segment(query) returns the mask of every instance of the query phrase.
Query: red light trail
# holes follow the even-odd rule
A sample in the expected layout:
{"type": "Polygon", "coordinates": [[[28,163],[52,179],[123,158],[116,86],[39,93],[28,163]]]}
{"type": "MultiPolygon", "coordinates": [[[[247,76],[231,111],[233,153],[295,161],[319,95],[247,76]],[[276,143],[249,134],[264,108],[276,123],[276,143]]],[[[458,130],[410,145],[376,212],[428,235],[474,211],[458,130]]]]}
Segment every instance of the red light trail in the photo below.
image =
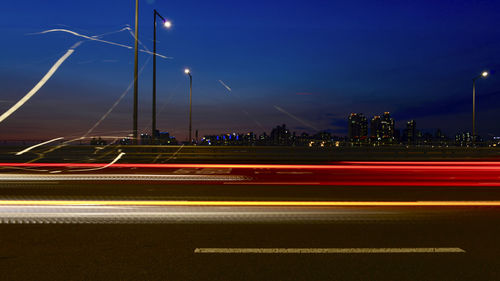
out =
{"type": "MultiPolygon", "coordinates": [[[[138,172],[154,177],[155,174],[171,175],[179,174],[177,169],[188,169],[182,173],[194,174],[202,176],[204,169],[229,169],[231,175],[244,176],[247,180],[239,181],[221,180],[221,183],[230,184],[269,185],[308,185],[331,186],[362,186],[366,187],[373,186],[442,187],[500,187],[500,162],[412,162],[385,162],[339,162],[326,165],[257,164],[147,164],[115,163],[111,164],[99,163],[0,163],[0,167],[9,168],[21,167],[26,168],[99,168],[109,170],[134,168],[138,172]],[[308,173],[297,173],[296,170],[306,170],[308,173]]],[[[87,170],[66,170],[61,172],[66,175],[87,170]]],[[[112,180],[104,177],[99,180],[112,180]]]]}

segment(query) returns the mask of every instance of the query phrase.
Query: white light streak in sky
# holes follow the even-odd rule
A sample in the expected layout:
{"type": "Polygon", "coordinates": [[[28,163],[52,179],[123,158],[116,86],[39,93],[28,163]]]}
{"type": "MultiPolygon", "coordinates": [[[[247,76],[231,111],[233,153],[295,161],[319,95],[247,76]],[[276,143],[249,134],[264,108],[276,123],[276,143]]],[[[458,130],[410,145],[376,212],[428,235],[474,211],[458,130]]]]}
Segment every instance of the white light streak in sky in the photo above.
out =
{"type": "MultiPolygon", "coordinates": [[[[96,129],[107,117],[121,101],[126,95],[130,90],[134,84],[134,80],[133,78],[130,84],[129,84],[127,88],[122,94],[108,110],[88,131],[82,136],[82,139],[86,137],[96,129]]],[[[148,63],[151,57],[149,57],[139,71],[138,76],[140,76],[143,71],[145,67],[148,63]]]]}
{"type": "Polygon", "coordinates": [[[0,123],[2,122],[17,110],[33,96],[37,93],[52,76],[66,59],[73,54],[75,49],[83,42],[79,41],[72,46],[50,69],[42,79],[36,84],[34,88],[30,91],[22,98],[8,110],[0,116],[0,123]]]}
{"type": "Polygon", "coordinates": [[[223,86],[229,91],[231,92],[232,90],[230,87],[221,80],[218,80],[221,84],[223,86]]]}
{"type": "Polygon", "coordinates": [[[274,108],[279,111],[287,115],[293,119],[306,126],[315,130],[316,131],[321,131],[315,127],[307,122],[299,118],[288,112],[282,108],[275,105],[274,108]]]}
{"type": "MultiPolygon", "coordinates": [[[[139,49],[140,52],[143,52],[148,54],[155,55],[153,52],[149,51],[149,50],[146,45],[145,45],[140,41],[142,40],[137,40],[139,44],[143,46],[145,48],[143,49],[139,49]]],[[[131,35],[134,40],[135,40],[135,35],[130,27],[125,27],[124,30],[128,30],[130,35],[131,35]]],[[[173,57],[169,57],[156,53],[156,56],[166,59],[173,59],[173,57]]]]}
{"type": "MultiPolygon", "coordinates": [[[[73,31],[65,29],[50,29],[52,30],[47,30],[37,33],[32,33],[35,34],[44,34],[54,32],[64,32],[69,33],[76,36],[84,38],[89,40],[96,41],[104,43],[122,47],[129,49],[133,49],[131,48],[133,47],[117,43],[104,40],[98,39],[99,36],[89,36],[83,35],[73,31]]],[[[125,28],[121,30],[125,30],[127,28],[125,28]]]]}
{"type": "MultiPolygon", "coordinates": [[[[2,122],[21,107],[39,91],[58,69],[66,59],[74,53],[74,50],[84,41],[79,41],[72,46],[49,70],[43,78],[36,84],[34,88],[9,109],[0,116],[0,123],[2,122]]],[[[64,32],[93,41],[96,41],[117,46],[123,47],[129,49],[133,47],[117,43],[99,39],[98,38],[102,36],[127,30],[130,32],[131,31],[130,27],[125,27],[120,30],[106,33],[100,35],[92,36],[83,35],[79,33],[70,30],[64,29],[56,29],[46,30],[35,34],[44,34],[54,32],[64,32]]],[[[126,93],[130,89],[127,89],[114,106],[109,110],[112,110],[126,93]]],[[[85,136],[93,130],[103,119],[97,123],[95,127],[91,128],[85,136]]],[[[154,54],[148,50],[140,50],[150,54],[154,54]]],[[[158,56],[164,58],[168,57],[159,54],[155,54],[158,56]]],[[[103,116],[104,119],[107,115],[103,116]]]]}
{"type": "MultiPolygon", "coordinates": [[[[131,46],[126,45],[110,41],[103,40],[98,38],[103,36],[128,30],[130,32],[131,32],[131,28],[129,27],[125,27],[121,29],[120,30],[93,36],[89,36],[78,33],[77,32],[66,29],[51,29],[36,33],[31,33],[34,35],[39,34],[43,34],[55,32],[63,32],[71,34],[75,36],[84,38],[90,40],[108,44],[117,46],[129,49],[133,49],[133,47],[131,46]]],[[[141,49],[138,51],[143,52],[149,54],[154,55],[152,51],[141,49]]],[[[166,59],[171,59],[171,57],[169,57],[156,53],[156,56],[166,59]]]]}

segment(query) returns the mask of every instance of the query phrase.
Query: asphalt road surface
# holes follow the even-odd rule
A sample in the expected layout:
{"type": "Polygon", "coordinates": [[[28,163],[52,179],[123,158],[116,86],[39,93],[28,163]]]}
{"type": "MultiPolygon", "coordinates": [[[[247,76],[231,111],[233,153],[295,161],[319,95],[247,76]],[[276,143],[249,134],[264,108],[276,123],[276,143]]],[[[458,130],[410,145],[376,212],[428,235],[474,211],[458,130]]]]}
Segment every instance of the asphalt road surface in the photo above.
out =
{"type": "Polygon", "coordinates": [[[219,182],[160,181],[137,181],[103,180],[99,178],[90,180],[61,180],[53,177],[46,180],[9,178],[1,182],[0,267],[3,280],[495,280],[499,278],[500,230],[499,187],[412,186],[408,187],[245,184],[223,184],[219,182]]]}
{"type": "Polygon", "coordinates": [[[340,219],[323,223],[309,221],[254,223],[197,223],[167,224],[163,223],[105,224],[0,224],[1,238],[0,268],[3,280],[496,280],[500,277],[498,210],[480,210],[476,208],[455,210],[473,215],[464,218],[460,216],[438,219],[417,220],[403,214],[392,220],[373,220],[347,221],[340,219]]]}
{"type": "Polygon", "coordinates": [[[126,158],[132,152],[106,148],[71,154],[65,159],[59,154],[36,148],[27,155],[3,155],[0,173],[0,279],[5,280],[496,280],[500,279],[500,163],[491,157],[469,160],[460,157],[447,160],[442,157],[430,162],[392,160],[388,161],[369,162],[349,159],[330,161],[323,155],[296,165],[291,159],[277,163],[258,163],[249,156],[236,164],[207,161],[188,163],[190,157],[175,159],[175,150],[157,158],[153,153],[144,157],[126,158]]]}

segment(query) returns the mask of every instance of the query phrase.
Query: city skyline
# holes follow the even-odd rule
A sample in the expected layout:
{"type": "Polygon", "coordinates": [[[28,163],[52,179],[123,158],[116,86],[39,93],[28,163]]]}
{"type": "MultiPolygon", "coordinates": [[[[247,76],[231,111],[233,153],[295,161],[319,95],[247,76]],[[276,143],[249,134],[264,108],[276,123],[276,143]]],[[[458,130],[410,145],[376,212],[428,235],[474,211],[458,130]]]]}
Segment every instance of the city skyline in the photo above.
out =
{"type": "MultiPolygon", "coordinates": [[[[500,134],[495,117],[500,101],[500,81],[494,71],[500,66],[500,55],[496,51],[500,43],[499,31],[495,29],[496,13],[500,4],[490,1],[480,3],[464,2],[462,7],[448,1],[385,6],[368,2],[362,3],[374,13],[360,13],[354,4],[322,3],[316,6],[293,1],[286,4],[257,2],[250,4],[221,1],[199,4],[204,7],[193,14],[181,1],[143,1],[140,12],[140,39],[147,48],[152,49],[152,12],[155,8],[174,23],[171,30],[158,30],[158,52],[171,58],[158,60],[158,129],[169,132],[181,140],[187,137],[188,83],[183,71],[186,66],[193,70],[193,130],[198,129],[201,136],[225,131],[268,132],[277,124],[289,124],[291,130],[311,133],[326,130],[339,135],[348,135],[344,117],[351,112],[363,112],[369,117],[389,110],[396,121],[396,128],[402,129],[408,120],[417,119],[421,128],[436,129],[442,127],[449,136],[459,131],[470,131],[472,79],[484,70],[491,70],[493,75],[477,84],[477,126],[479,135],[500,134]],[[448,12],[446,21],[438,15],[444,11],[448,12]]],[[[132,79],[133,52],[125,48],[85,41],[35,97],[0,125],[3,138],[21,139],[34,135],[43,138],[82,135],[95,125],[124,92],[132,79]]],[[[59,56],[80,39],[68,33],[31,34],[54,28],[73,30],[88,36],[118,30],[133,22],[133,5],[99,4],[96,11],[77,1],[70,11],[63,0],[40,4],[36,0],[13,3],[1,12],[0,29],[10,41],[0,48],[4,56],[0,65],[1,94],[0,111],[4,111],[33,87],[59,56]],[[28,4],[36,8],[24,13],[22,6],[28,4]]],[[[96,136],[109,132],[125,135],[131,132],[132,93],[128,92],[113,111],[94,131],[96,136]]],[[[151,83],[151,55],[140,53],[140,67],[147,63],[139,80],[139,133],[150,133],[151,83]]],[[[133,39],[126,31],[109,35],[103,39],[132,46],[133,39]]]]}

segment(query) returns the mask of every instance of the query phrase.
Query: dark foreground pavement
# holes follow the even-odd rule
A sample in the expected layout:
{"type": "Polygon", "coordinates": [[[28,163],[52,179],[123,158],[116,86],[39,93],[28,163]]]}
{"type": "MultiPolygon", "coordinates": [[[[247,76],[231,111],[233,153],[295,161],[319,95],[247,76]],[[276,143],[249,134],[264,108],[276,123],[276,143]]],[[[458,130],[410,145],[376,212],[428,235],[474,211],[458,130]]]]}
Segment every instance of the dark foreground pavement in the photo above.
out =
{"type": "Polygon", "coordinates": [[[6,200],[0,207],[1,218],[4,223],[0,225],[0,280],[496,280],[500,279],[500,207],[456,206],[436,206],[402,207],[386,206],[300,207],[266,206],[197,206],[71,205],[71,200],[144,200],[140,202],[162,200],[216,200],[221,201],[264,200],[355,201],[370,200],[374,202],[417,201],[456,201],[473,200],[499,202],[500,188],[493,186],[450,187],[356,186],[200,184],[185,183],[98,181],[92,182],[64,181],[4,181],[0,185],[0,200],[6,200]],[[283,249],[298,248],[315,249],[332,248],[393,249],[452,248],[461,250],[444,253],[429,251],[425,253],[334,253],[327,254],[284,253],[195,253],[199,248],[278,248],[283,249]],[[10,205],[5,202],[16,200],[66,200],[70,204],[56,206],[10,205]]]}
{"type": "Polygon", "coordinates": [[[391,221],[344,222],[340,220],[327,223],[299,222],[295,223],[153,224],[72,224],[0,225],[0,271],[2,280],[498,280],[500,276],[500,228],[498,222],[500,217],[497,209],[469,209],[464,211],[475,214],[464,218],[416,220],[402,218],[391,221]],[[195,248],[345,248],[458,247],[466,252],[460,253],[334,254],[213,254],[195,253],[195,248]]]}

